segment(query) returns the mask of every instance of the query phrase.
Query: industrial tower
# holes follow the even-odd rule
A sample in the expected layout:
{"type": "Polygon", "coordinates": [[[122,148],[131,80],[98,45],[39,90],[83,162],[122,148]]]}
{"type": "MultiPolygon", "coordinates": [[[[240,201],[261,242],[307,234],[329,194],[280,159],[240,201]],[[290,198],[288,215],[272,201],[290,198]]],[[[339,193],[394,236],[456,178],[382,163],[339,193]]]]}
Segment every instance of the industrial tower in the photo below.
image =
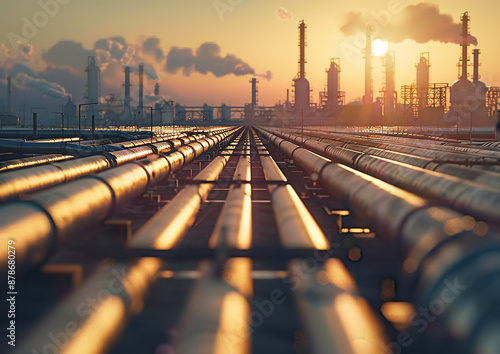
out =
{"type": "Polygon", "coordinates": [[[306,78],[305,66],[306,60],[305,56],[306,38],[306,29],[307,27],[303,19],[299,24],[299,71],[297,75],[294,80],[295,94],[295,102],[294,109],[299,112],[309,110],[310,106],[310,86],[309,82],[306,78]]]}

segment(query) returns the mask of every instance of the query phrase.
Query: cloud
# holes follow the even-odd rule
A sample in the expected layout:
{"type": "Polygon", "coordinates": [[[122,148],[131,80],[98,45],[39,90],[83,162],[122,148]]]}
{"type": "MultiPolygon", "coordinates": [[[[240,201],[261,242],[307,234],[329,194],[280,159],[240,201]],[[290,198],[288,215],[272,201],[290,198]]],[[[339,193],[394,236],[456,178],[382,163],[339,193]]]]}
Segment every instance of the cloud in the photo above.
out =
{"type": "MultiPolygon", "coordinates": [[[[367,24],[371,24],[373,30],[377,37],[394,43],[398,43],[410,38],[418,43],[426,43],[431,41],[460,44],[462,41],[461,36],[462,28],[462,24],[454,21],[453,17],[448,14],[441,13],[437,4],[421,3],[420,4],[407,6],[397,15],[392,18],[381,18],[380,15],[374,16],[366,13],[356,12],[352,12],[348,13],[346,22],[340,27],[340,31],[347,36],[356,34],[360,32],[364,32],[367,24]]],[[[469,36],[469,43],[477,45],[477,40],[474,36],[469,36]]]]}
{"type": "Polygon", "coordinates": [[[82,72],[87,65],[87,60],[88,56],[95,56],[95,50],[88,50],[84,49],[82,44],[71,40],[62,40],[57,43],[46,52],[47,53],[42,54],[42,58],[47,64],[59,67],[69,67],[78,72],[82,72]]]}
{"type": "Polygon", "coordinates": [[[159,62],[163,60],[164,56],[164,52],[160,45],[160,39],[156,37],[150,37],[146,39],[145,39],[142,44],[142,52],[146,54],[154,57],[157,62],[159,62]]]}
{"type": "Polygon", "coordinates": [[[255,75],[255,70],[246,62],[232,54],[227,54],[224,58],[221,54],[221,49],[218,44],[211,42],[202,43],[194,52],[192,48],[186,48],[172,47],[167,55],[167,60],[166,71],[175,74],[179,69],[183,70],[184,75],[188,76],[193,72],[197,72],[205,75],[211,73],[217,77],[221,77],[232,74],[238,76],[251,75],[255,75]]]}
{"type": "Polygon", "coordinates": [[[279,19],[284,20],[290,20],[294,19],[294,16],[288,10],[283,7],[279,7],[276,11],[276,15],[279,19]]]}

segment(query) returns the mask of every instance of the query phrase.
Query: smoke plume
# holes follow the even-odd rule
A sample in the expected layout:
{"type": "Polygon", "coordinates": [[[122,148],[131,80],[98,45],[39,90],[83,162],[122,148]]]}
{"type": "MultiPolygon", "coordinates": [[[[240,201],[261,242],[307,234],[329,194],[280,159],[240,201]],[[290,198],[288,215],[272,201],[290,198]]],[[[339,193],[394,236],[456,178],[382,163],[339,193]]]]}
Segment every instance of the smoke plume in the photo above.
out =
{"type": "Polygon", "coordinates": [[[33,89],[42,94],[46,96],[58,99],[66,99],[72,96],[66,92],[65,88],[58,84],[53,82],[50,82],[44,79],[37,78],[30,76],[25,73],[19,73],[15,78],[18,84],[27,88],[33,89]]]}
{"type": "MultiPolygon", "coordinates": [[[[350,12],[347,16],[347,21],[340,27],[340,31],[345,35],[349,36],[364,31],[367,25],[370,25],[376,37],[395,43],[398,43],[410,38],[418,43],[426,43],[430,41],[461,44],[462,23],[458,22],[454,22],[452,15],[441,13],[438,5],[427,3],[420,3],[416,5],[410,5],[402,9],[400,13],[393,15],[386,10],[378,11],[374,11],[370,13],[350,12]]],[[[477,46],[477,40],[474,36],[469,36],[469,43],[477,46]]]]}
{"type": "MultiPolygon", "coordinates": [[[[221,49],[217,43],[207,42],[202,44],[194,51],[190,48],[186,48],[172,47],[167,55],[166,71],[170,73],[177,73],[181,68],[185,76],[189,76],[192,72],[197,72],[205,75],[211,73],[217,77],[221,77],[232,74],[237,76],[250,75],[255,75],[255,70],[248,64],[239,58],[232,54],[227,54],[225,57],[221,56],[221,49]]],[[[267,77],[270,77],[272,73],[268,72],[267,77]]]]}
{"type": "Polygon", "coordinates": [[[276,11],[276,15],[279,19],[284,20],[290,20],[294,19],[294,16],[288,10],[283,7],[279,7],[276,11]]]}

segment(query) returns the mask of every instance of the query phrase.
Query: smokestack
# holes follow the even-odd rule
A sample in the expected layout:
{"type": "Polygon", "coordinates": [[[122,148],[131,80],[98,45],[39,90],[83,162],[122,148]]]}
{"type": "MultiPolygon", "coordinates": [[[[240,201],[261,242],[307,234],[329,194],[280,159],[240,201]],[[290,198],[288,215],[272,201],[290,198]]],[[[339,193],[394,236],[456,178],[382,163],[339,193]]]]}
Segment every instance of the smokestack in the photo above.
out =
{"type": "Polygon", "coordinates": [[[366,36],[365,59],[365,89],[364,104],[373,104],[373,92],[372,69],[372,35],[370,25],[366,25],[366,36]]]}
{"type": "Polygon", "coordinates": [[[461,79],[467,79],[467,65],[469,60],[468,57],[469,35],[469,24],[470,18],[468,12],[466,12],[462,15],[461,19],[462,23],[462,75],[461,79]]]}
{"type": "Polygon", "coordinates": [[[290,102],[289,99],[289,89],[287,89],[287,100],[285,101],[290,102]]]}
{"type": "Polygon", "coordinates": [[[11,78],[9,75],[7,78],[7,110],[10,114],[11,110],[11,78]]]}
{"type": "Polygon", "coordinates": [[[306,64],[305,54],[306,38],[305,30],[306,32],[306,25],[304,21],[305,20],[302,20],[299,25],[299,45],[300,49],[299,66],[299,78],[305,78],[306,75],[305,70],[305,62],[306,64]]]}
{"type": "Polygon", "coordinates": [[[480,51],[479,49],[475,49],[473,50],[474,64],[473,81],[475,82],[479,81],[479,57],[480,51]]]}
{"type": "Polygon", "coordinates": [[[252,106],[254,109],[257,105],[257,91],[258,93],[257,84],[258,82],[256,78],[252,78],[252,80],[250,81],[252,84],[252,106]]]}
{"type": "Polygon", "coordinates": [[[125,95],[124,106],[125,110],[130,110],[130,86],[131,88],[130,79],[130,68],[131,67],[127,66],[125,68],[125,85],[124,83],[125,91],[125,95]]]}
{"type": "Polygon", "coordinates": [[[141,115],[143,115],[142,113],[144,109],[143,107],[144,105],[143,101],[144,91],[143,93],[144,87],[144,65],[140,63],[139,68],[139,109],[141,113],[141,115]]]}
{"type": "Polygon", "coordinates": [[[159,96],[160,94],[160,87],[158,81],[155,85],[154,92],[155,96],[159,96]]]}
{"type": "Polygon", "coordinates": [[[395,51],[387,51],[385,58],[385,75],[386,73],[385,82],[386,89],[385,96],[385,101],[384,114],[393,114],[395,111],[395,51]]]}

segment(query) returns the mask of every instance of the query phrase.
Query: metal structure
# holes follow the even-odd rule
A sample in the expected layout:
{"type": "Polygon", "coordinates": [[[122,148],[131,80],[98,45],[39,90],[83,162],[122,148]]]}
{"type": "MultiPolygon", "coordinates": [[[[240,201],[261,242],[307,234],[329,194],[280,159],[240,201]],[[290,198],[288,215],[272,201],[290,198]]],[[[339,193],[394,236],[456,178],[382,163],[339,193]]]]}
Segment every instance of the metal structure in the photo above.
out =
{"type": "Polygon", "coordinates": [[[385,77],[385,87],[382,92],[382,97],[383,115],[390,115],[395,113],[397,98],[397,93],[395,87],[395,51],[389,51],[382,57],[385,77]]]}
{"type": "Polygon", "coordinates": [[[309,82],[306,77],[305,65],[307,61],[305,55],[305,47],[307,46],[306,39],[306,30],[307,26],[303,20],[299,24],[299,70],[294,80],[294,90],[295,94],[294,105],[294,109],[299,112],[309,110],[310,106],[310,86],[309,82]]]}
{"type": "Polygon", "coordinates": [[[461,16],[462,26],[462,34],[461,41],[462,55],[458,65],[460,70],[459,76],[459,80],[452,85],[450,89],[450,102],[452,110],[471,110],[475,108],[476,103],[475,94],[474,95],[475,88],[472,82],[468,78],[467,69],[469,60],[468,53],[470,30],[469,26],[470,18],[468,12],[466,12],[461,16]]]}
{"type": "Polygon", "coordinates": [[[420,56],[419,62],[416,66],[416,81],[418,101],[418,108],[420,111],[424,109],[428,106],[429,97],[430,93],[429,91],[430,79],[430,56],[428,52],[426,53],[421,53],[420,56]]]}

